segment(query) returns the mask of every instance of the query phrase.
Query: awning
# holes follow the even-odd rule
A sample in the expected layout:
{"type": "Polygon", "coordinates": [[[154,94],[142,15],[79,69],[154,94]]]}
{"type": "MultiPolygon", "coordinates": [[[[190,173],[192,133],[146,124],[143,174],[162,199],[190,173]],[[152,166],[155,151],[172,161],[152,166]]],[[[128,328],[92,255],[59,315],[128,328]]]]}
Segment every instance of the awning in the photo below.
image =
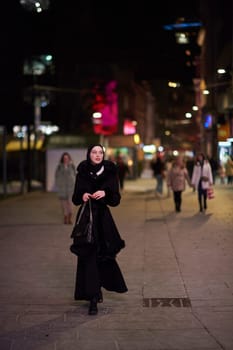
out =
{"type": "MultiPolygon", "coordinates": [[[[6,151],[8,152],[19,151],[23,151],[28,150],[28,141],[26,140],[21,141],[20,139],[18,140],[12,140],[7,143],[6,147],[6,151]]],[[[43,145],[43,140],[38,140],[35,145],[35,141],[31,140],[30,143],[30,149],[41,150],[43,145]]]]}

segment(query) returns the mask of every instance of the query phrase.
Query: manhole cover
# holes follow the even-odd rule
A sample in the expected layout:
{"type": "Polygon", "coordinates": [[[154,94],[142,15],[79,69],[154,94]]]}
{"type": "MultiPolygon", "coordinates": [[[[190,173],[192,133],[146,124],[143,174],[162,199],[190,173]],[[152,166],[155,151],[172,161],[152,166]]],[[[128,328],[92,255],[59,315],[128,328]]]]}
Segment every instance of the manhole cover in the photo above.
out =
{"type": "Polygon", "coordinates": [[[143,301],[143,307],[191,307],[191,302],[189,298],[144,298],[143,301]]]}

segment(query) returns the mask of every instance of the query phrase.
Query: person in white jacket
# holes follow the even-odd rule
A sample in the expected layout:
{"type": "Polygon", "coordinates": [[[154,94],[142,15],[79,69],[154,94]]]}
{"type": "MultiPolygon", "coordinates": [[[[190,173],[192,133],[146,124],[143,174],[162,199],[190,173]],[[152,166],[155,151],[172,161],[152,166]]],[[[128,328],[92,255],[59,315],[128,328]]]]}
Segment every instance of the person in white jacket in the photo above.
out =
{"type": "Polygon", "coordinates": [[[207,189],[211,187],[213,184],[213,177],[211,168],[210,164],[206,158],[205,160],[205,157],[203,153],[199,153],[197,156],[196,160],[196,164],[194,165],[191,182],[195,187],[197,191],[198,195],[198,200],[200,211],[201,212],[205,211],[207,208],[207,189]]]}

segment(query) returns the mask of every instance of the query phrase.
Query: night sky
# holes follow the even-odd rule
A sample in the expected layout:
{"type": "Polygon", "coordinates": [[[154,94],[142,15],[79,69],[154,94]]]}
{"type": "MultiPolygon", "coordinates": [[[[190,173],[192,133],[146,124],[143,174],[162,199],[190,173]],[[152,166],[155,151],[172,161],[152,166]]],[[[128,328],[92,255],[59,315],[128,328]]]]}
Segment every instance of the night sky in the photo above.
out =
{"type": "Polygon", "coordinates": [[[37,54],[46,53],[51,53],[67,62],[71,60],[80,64],[84,62],[104,64],[108,62],[123,62],[129,66],[136,63],[138,79],[163,79],[180,77],[187,78],[188,73],[185,69],[184,62],[184,48],[176,44],[174,34],[163,29],[164,24],[174,23],[178,17],[194,20],[199,19],[199,1],[187,1],[185,5],[182,1],[151,1],[137,2],[129,0],[112,2],[108,1],[86,1],[51,0],[49,10],[39,14],[25,11],[17,0],[5,1],[1,6],[1,66],[2,70],[1,83],[1,96],[2,100],[1,125],[13,119],[17,113],[17,106],[20,105],[22,80],[22,63],[26,57],[37,54]]]}

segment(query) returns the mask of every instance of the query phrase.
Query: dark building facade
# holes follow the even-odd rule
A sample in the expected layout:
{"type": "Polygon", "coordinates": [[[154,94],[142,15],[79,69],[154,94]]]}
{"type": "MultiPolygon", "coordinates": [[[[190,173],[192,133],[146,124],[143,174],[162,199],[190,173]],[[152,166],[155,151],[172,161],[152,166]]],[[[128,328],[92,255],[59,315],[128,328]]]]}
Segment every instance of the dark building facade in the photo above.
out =
{"type": "MultiPolygon", "coordinates": [[[[205,1],[201,2],[201,14],[204,26],[204,38],[200,63],[201,67],[200,71],[204,89],[208,90],[209,94],[206,97],[202,109],[203,137],[203,148],[206,153],[217,157],[222,156],[221,147],[221,143],[226,142],[224,149],[226,146],[225,154],[232,154],[233,120],[233,75],[232,77],[233,69],[233,3],[229,0],[224,0],[221,4],[217,1],[205,1]]],[[[224,157],[219,160],[224,163],[224,157]]]]}

